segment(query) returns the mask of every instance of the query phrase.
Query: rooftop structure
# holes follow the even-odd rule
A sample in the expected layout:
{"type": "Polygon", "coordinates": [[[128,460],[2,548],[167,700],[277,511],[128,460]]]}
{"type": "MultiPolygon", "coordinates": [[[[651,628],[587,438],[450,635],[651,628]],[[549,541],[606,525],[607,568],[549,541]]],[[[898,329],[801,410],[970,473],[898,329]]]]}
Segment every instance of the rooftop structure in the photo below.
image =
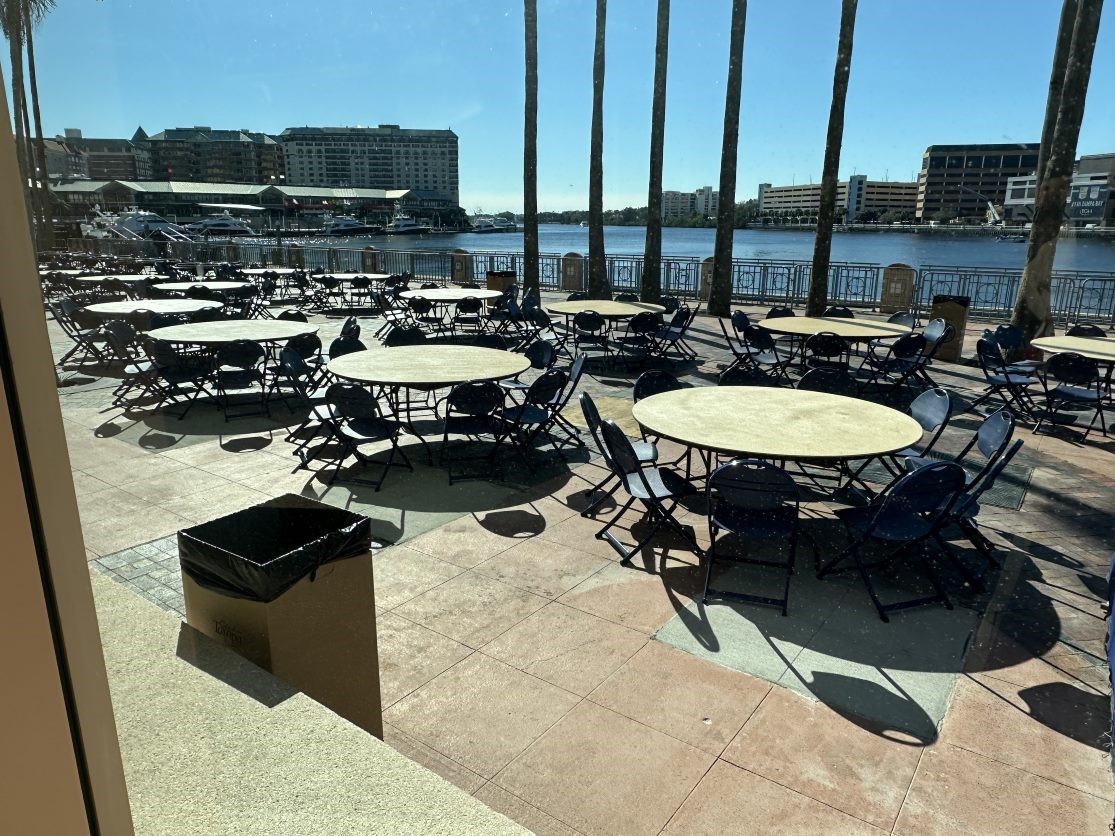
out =
{"type": "Polygon", "coordinates": [[[1011,178],[1035,173],[1040,143],[1005,143],[1001,144],[940,145],[929,146],[924,153],[918,178],[917,219],[923,221],[934,220],[936,215],[949,215],[957,218],[985,220],[989,203],[1002,207],[1007,196],[1007,181],[1011,178]]]}
{"type": "Polygon", "coordinates": [[[458,136],[450,130],[404,129],[397,125],[386,124],[375,127],[295,127],[285,129],[277,138],[285,155],[288,181],[293,185],[371,188],[416,188],[440,195],[457,205],[459,201],[458,136]]]}
{"type": "Polygon", "coordinates": [[[285,172],[282,150],[274,139],[266,134],[244,130],[216,130],[207,126],[197,126],[190,128],[173,128],[148,136],[140,127],[131,141],[145,148],[151,153],[151,176],[156,179],[243,183],[279,183],[285,172]]]}
{"type": "Polygon", "coordinates": [[[82,136],[81,130],[69,128],[64,131],[64,140],[83,153],[87,164],[87,176],[93,180],[143,180],[152,178],[151,155],[147,148],[128,139],[116,138],[87,138],[82,136]]]}
{"type": "MultiPolygon", "coordinates": [[[[889,210],[914,211],[919,185],[913,182],[867,180],[866,175],[853,175],[849,180],[839,182],[837,188],[837,208],[836,217],[838,222],[852,222],[865,213],[881,213],[889,210]]],[[[758,210],[760,215],[773,212],[800,212],[804,214],[815,214],[820,208],[821,188],[820,183],[777,186],[762,182],[759,186],[758,199],[758,210]]]]}

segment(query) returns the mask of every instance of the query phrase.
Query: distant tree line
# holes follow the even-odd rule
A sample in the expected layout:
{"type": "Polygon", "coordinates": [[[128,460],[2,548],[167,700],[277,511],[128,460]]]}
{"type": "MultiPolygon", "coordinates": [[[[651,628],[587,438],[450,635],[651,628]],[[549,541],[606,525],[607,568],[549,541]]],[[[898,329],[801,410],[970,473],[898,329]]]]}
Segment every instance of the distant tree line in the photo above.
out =
{"type": "MultiPolygon", "coordinates": [[[[604,210],[604,225],[646,227],[648,216],[648,207],[628,207],[617,210],[604,210]]],[[[588,220],[588,212],[584,210],[569,210],[561,212],[539,212],[538,217],[540,223],[569,224],[577,225],[588,220]]],[[[699,214],[694,214],[686,217],[663,219],[662,226],[666,227],[715,228],[717,219],[699,214]]],[[[735,228],[744,228],[758,219],[758,200],[752,199],[735,205],[735,228]]]]}

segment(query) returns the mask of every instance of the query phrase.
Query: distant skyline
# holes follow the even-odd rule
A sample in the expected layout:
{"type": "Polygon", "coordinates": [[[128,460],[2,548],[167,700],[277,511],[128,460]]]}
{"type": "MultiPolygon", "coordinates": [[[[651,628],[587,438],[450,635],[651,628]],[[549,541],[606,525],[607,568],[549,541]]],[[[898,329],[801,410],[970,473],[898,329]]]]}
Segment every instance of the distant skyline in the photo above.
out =
{"type": "MultiPolygon", "coordinates": [[[[36,52],[44,131],[49,137],[77,127],[88,137],[131,137],[139,125],[149,132],[196,125],[277,133],[288,127],[396,124],[417,128],[452,128],[460,137],[460,201],[467,211],[522,211],[523,3],[498,0],[429,0],[422,4],[335,0],[327,6],[284,0],[195,0],[191,4],[103,2],[61,3],[36,30],[36,52]]],[[[933,4],[860,0],[840,174],[895,180],[915,179],[922,151],[931,144],[1038,141],[1060,4],[1052,0],[940,0],[933,4]]],[[[758,183],[818,182],[820,177],[840,3],[815,0],[751,0],[745,41],[737,200],[756,197],[758,183]]],[[[586,208],[594,10],[592,0],[539,0],[539,203],[542,211],[586,208]]],[[[718,183],[730,2],[678,2],[672,8],[664,189],[682,192],[718,183]]],[[[648,0],[609,0],[605,104],[605,208],[645,206],[656,5],[648,0]]],[[[1101,23],[1078,154],[1115,152],[1115,24],[1109,11],[1101,23]]]]}

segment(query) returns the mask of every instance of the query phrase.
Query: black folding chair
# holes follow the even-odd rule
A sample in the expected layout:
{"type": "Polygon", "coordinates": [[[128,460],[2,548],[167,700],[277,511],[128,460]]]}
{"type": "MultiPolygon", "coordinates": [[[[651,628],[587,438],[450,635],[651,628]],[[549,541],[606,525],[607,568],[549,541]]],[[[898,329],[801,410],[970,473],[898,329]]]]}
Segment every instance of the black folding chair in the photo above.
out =
{"type": "Polygon", "coordinates": [[[501,445],[508,435],[508,428],[502,417],[505,404],[505,392],[492,381],[462,383],[453,387],[445,400],[445,415],[443,425],[443,441],[439,456],[441,464],[446,467],[449,483],[474,478],[489,478],[501,445]],[[449,435],[464,437],[469,443],[490,439],[491,448],[487,455],[452,458],[449,435]],[[486,467],[478,473],[454,476],[453,461],[462,462],[484,461],[486,467]]]}
{"type": "Polygon", "coordinates": [[[1066,329],[1066,336],[1079,337],[1105,338],[1108,335],[1105,329],[1097,325],[1086,323],[1078,323],[1066,329]]]}
{"type": "Polygon", "coordinates": [[[790,584],[794,569],[799,531],[799,490],[792,477],[774,464],[757,460],[738,459],[719,467],[709,475],[707,486],[708,519],[710,543],[706,553],[706,571],[702,602],[708,603],[709,598],[724,598],[780,608],[783,616],[787,615],[790,584]],[[781,568],[786,572],[782,599],[712,587],[712,577],[717,560],[781,568]],[[718,537],[722,531],[739,538],[741,545],[757,541],[780,541],[786,544],[785,561],[770,560],[717,552],[718,537]]]}
{"type": "Polygon", "coordinates": [[[555,422],[561,394],[568,380],[567,372],[559,369],[551,369],[537,378],[522,393],[522,401],[518,404],[504,408],[501,414],[507,426],[507,433],[524,459],[526,451],[532,450],[535,442],[542,434],[547,437],[563,459],[564,455],[556,439],[550,431],[555,422]]]}
{"type": "Polygon", "coordinates": [[[612,355],[612,346],[609,335],[607,320],[596,311],[586,310],[578,313],[574,316],[570,336],[573,342],[573,350],[575,354],[585,354],[589,351],[599,351],[605,363],[612,355]]]}
{"type": "Polygon", "coordinates": [[[986,390],[968,406],[968,411],[974,411],[976,407],[994,397],[999,398],[1006,407],[1024,415],[1032,416],[1036,410],[1030,387],[1038,383],[1028,372],[1011,372],[997,343],[993,339],[982,338],[977,341],[976,350],[977,359],[985,379],[986,390]]]}
{"type": "Polygon", "coordinates": [[[666,358],[672,349],[677,351],[683,359],[693,360],[697,358],[699,354],[687,343],[686,338],[697,314],[696,309],[683,305],[673,313],[670,323],[659,328],[654,335],[654,355],[666,358]]]}
{"type": "Polygon", "coordinates": [[[745,363],[751,368],[768,376],[774,381],[791,382],[787,369],[792,360],[792,354],[784,355],[777,345],[770,332],[755,324],[749,324],[744,331],[744,341],[748,351],[745,363]]]}
{"type": "Polygon", "coordinates": [[[913,333],[900,337],[888,346],[885,354],[881,357],[871,354],[866,355],[860,369],[868,372],[867,380],[860,385],[861,394],[870,387],[883,382],[889,383],[895,393],[914,380],[922,356],[926,346],[926,338],[921,334],[913,333]]]}
{"type": "MultiPolygon", "coordinates": [[[[557,359],[557,352],[553,345],[544,341],[536,341],[526,348],[524,355],[530,362],[530,368],[540,371],[546,371],[553,367],[557,359]]],[[[523,372],[513,378],[499,381],[498,385],[513,397],[515,393],[524,392],[531,384],[521,379],[523,372]]]]}
{"type": "MultiPolygon", "coordinates": [[[[952,459],[952,463],[963,464],[974,452],[984,457],[984,463],[975,476],[966,477],[967,483],[972,483],[984,477],[1003,454],[1012,440],[1015,427],[1014,415],[1007,409],[1002,409],[987,416],[960,452],[952,459]]],[[[913,471],[933,464],[936,460],[923,456],[912,455],[902,458],[907,471],[913,471]]]]}
{"type": "Polygon", "coordinates": [[[951,462],[937,462],[905,475],[866,507],[840,508],[835,513],[845,527],[850,543],[841,554],[820,568],[818,577],[853,567],[859,574],[882,621],[889,622],[888,613],[940,602],[951,611],[952,604],[925,552],[925,543],[936,536],[949,519],[949,512],[965,488],[965,474],[961,465],[951,462]],[[921,567],[936,594],[888,604],[882,603],[871,580],[868,570],[895,563],[901,557],[915,552],[921,567]],[[870,543],[878,543],[888,552],[873,563],[866,560],[862,550],[870,543]],[[852,567],[841,567],[850,558],[852,567]]]}
{"type": "Polygon", "coordinates": [[[831,332],[819,332],[808,337],[804,344],[804,363],[807,368],[814,369],[824,368],[829,369],[847,370],[850,366],[850,346],[847,340],[831,332]]]}
{"type": "Polygon", "coordinates": [[[614,421],[606,420],[600,426],[600,432],[607,454],[606,459],[628,496],[628,500],[618,508],[614,516],[595,535],[597,539],[605,540],[620,554],[622,563],[628,564],[634,554],[641,552],[664,526],[685,540],[696,555],[701,556],[702,552],[691,527],[684,526],[674,518],[674,510],[681,499],[697,492],[689,481],[670,469],[654,466],[644,466],[627,437],[614,421]],[[636,500],[643,506],[652,523],[645,535],[631,548],[624,547],[610,530],[636,500]]]}
{"type": "MultiPolygon", "coordinates": [[[[582,392],[580,396],[580,406],[591,436],[602,454],[608,474],[603,480],[586,490],[586,496],[590,497],[601,491],[614,480],[616,484],[601,496],[590,503],[581,513],[582,517],[590,516],[600,504],[613,495],[621,487],[600,432],[602,420],[597,407],[589,392],[582,392]]],[[[641,465],[655,464],[659,455],[655,444],[644,441],[631,441],[632,449],[641,465]]]]}
{"type": "Polygon", "coordinates": [[[627,323],[625,332],[613,340],[613,344],[617,350],[619,355],[630,362],[636,362],[644,367],[655,352],[657,346],[655,335],[659,330],[660,324],[657,314],[648,311],[644,311],[630,318],[627,323]]]}
{"type": "Polygon", "coordinates": [[[1066,420],[1061,411],[1066,407],[1083,407],[1092,410],[1092,417],[1083,434],[1085,440],[1099,417],[1102,435],[1108,436],[1104,414],[1106,396],[1103,385],[1104,379],[1095,360],[1074,352],[1063,352],[1052,355],[1047,361],[1043,372],[1038,376],[1044,391],[1045,409],[1040,411],[1033,432],[1038,433],[1047,423],[1055,426],[1073,422],[1076,417],[1066,420]]]}
{"type": "Polygon", "coordinates": [[[808,371],[799,379],[796,388],[802,391],[808,391],[839,395],[847,397],[858,397],[858,383],[846,369],[834,368],[813,368],[808,371]]]}
{"type": "Polygon", "coordinates": [[[215,378],[217,398],[222,407],[226,424],[232,418],[247,417],[253,415],[270,415],[263,363],[267,353],[259,343],[248,340],[235,340],[221,346],[217,351],[215,360],[216,366],[215,378]],[[257,385],[259,389],[259,408],[253,411],[240,412],[235,414],[231,412],[231,393],[252,392],[257,385]]]}
{"type": "Polygon", "coordinates": [[[449,321],[450,330],[454,336],[460,331],[471,331],[477,334],[484,329],[483,302],[476,297],[469,296],[458,301],[455,306],[454,312],[449,321]]]}
{"type": "Polygon", "coordinates": [[[413,467],[405,453],[398,445],[401,426],[398,422],[384,417],[377,400],[369,391],[357,385],[336,383],[329,387],[326,394],[326,402],[332,409],[333,417],[332,436],[341,446],[341,453],[334,461],[335,467],[328,481],[331,485],[337,480],[343,461],[352,455],[362,465],[366,466],[375,462],[361,451],[362,447],[386,443],[391,446],[386,462],[381,462],[383,469],[379,480],[346,479],[347,482],[370,485],[376,492],[380,489],[391,467],[403,466],[412,471],[413,467]],[[402,462],[395,462],[395,456],[401,456],[402,462]]]}
{"type": "Polygon", "coordinates": [[[746,313],[742,311],[734,311],[728,321],[732,329],[730,334],[724,318],[718,318],[718,322],[727,344],[729,350],[733,356],[733,366],[740,365],[746,365],[750,359],[750,354],[755,350],[747,345],[745,334],[747,328],[751,323],[746,313]]]}
{"type": "Polygon", "coordinates": [[[823,313],[823,317],[854,319],[855,315],[854,311],[850,308],[845,306],[829,306],[823,313]]]}

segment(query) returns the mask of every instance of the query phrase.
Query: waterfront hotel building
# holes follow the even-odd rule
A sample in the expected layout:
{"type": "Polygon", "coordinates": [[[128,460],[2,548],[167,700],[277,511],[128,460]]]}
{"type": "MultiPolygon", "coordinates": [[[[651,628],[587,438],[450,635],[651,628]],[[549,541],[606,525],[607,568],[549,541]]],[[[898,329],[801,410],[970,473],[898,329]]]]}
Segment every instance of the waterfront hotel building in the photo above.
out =
{"type": "MultiPolygon", "coordinates": [[[[853,175],[846,181],[838,182],[836,219],[837,223],[851,223],[864,212],[884,212],[890,210],[913,211],[916,203],[918,184],[913,182],[889,181],[870,181],[863,175],[853,175]]],[[[775,186],[764,182],[759,186],[758,199],[758,210],[760,215],[778,212],[798,212],[809,215],[819,212],[821,194],[820,183],[783,186],[775,186]]]]}
{"type": "Polygon", "coordinates": [[[386,124],[376,127],[313,127],[287,128],[277,138],[282,148],[286,163],[286,176],[288,184],[306,186],[423,190],[443,196],[455,204],[459,202],[458,157],[458,136],[450,130],[404,129],[397,125],[386,124]]]}
{"type": "Polygon", "coordinates": [[[919,221],[930,221],[941,212],[958,218],[985,221],[989,202],[1000,208],[1006,199],[1009,178],[1034,174],[1037,166],[1039,143],[1007,143],[1003,144],[930,145],[924,153],[919,174],[916,216],[919,221]]]}

